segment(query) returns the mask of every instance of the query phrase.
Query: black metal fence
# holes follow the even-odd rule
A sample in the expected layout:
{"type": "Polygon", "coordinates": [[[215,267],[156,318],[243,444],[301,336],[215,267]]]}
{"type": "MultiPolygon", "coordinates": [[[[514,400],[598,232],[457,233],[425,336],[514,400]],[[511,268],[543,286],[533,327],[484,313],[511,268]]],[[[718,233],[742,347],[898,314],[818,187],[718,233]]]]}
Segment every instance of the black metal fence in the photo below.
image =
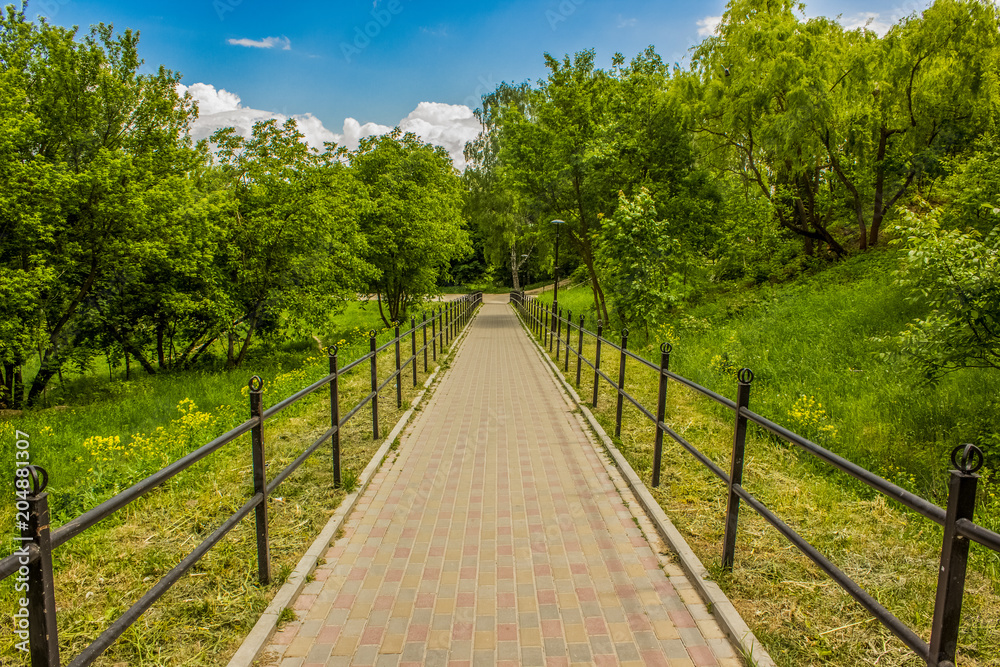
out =
{"type": "Polygon", "coordinates": [[[554,356],[558,367],[561,359],[563,372],[570,373],[570,352],[576,357],[576,384],[579,388],[583,363],[593,370],[593,407],[597,406],[600,381],[608,383],[617,395],[615,436],[620,437],[624,401],[628,401],[655,425],[652,486],[659,486],[664,433],[684,448],[727,486],[728,497],[722,553],[722,567],[732,570],[741,500],[775,528],[931,667],[954,667],[970,542],[974,541],[1000,553],[1000,535],[973,522],[976,492],[984,454],[972,444],[955,448],[950,457],[955,468],[950,473],[948,508],[943,508],[909,492],[748,409],[753,372],[746,368],[739,370],[736,401],[732,401],[669,370],[671,345],[663,343],[658,366],[628,350],[628,329],[622,330],[620,345],[604,338],[602,322],[598,321],[596,333],[585,329],[582,315],[575,325],[570,312],[554,312],[545,304],[514,291],[509,298],[527,327],[554,356]],[[944,533],[930,641],[926,642],[742,486],[747,423],[753,423],[871,487],[878,492],[942,526],[944,533]],[[674,380],[735,412],[730,472],[726,472],[664,422],[668,380],[674,380]],[[659,374],[658,399],[655,414],[625,390],[626,362],[630,359],[659,374]],[[605,347],[620,355],[617,382],[601,370],[601,354],[605,347]],[[596,340],[593,362],[584,356],[584,335],[596,340]],[[577,333],[576,350],[572,344],[573,332],[577,333]]]}
{"type": "Polygon", "coordinates": [[[26,585],[27,617],[14,613],[15,631],[27,632],[31,667],[60,667],[52,551],[244,434],[251,433],[254,495],[115,621],[98,638],[67,664],[71,667],[89,665],[105,652],[139,617],[251,511],[255,512],[258,573],[260,584],[267,585],[272,579],[268,530],[267,497],[329,439],[336,487],[340,485],[340,431],[366,404],[371,404],[373,438],[379,438],[378,413],[379,393],[397,377],[396,407],[402,407],[402,375],[412,365],[413,383],[416,387],[418,358],[422,354],[424,372],[428,367],[428,346],[434,360],[470,320],[482,300],[482,292],[464,296],[435,309],[429,319],[425,313],[420,322],[411,319],[411,329],[401,333],[397,323],[394,338],[378,347],[374,330],[370,332],[370,352],[340,368],[336,346],[329,348],[329,375],[267,409],[262,409],[263,381],[256,375],[249,382],[250,419],[62,526],[51,532],[47,487],[48,473],[37,465],[18,468],[16,510],[28,526],[22,530],[20,550],[0,561],[0,581],[13,576],[26,585]],[[271,480],[267,481],[263,431],[266,420],[329,384],[331,390],[331,427],[271,480]],[[344,417],[340,417],[338,378],[367,362],[370,368],[371,392],[350,409],[344,417]],[[395,367],[385,380],[378,381],[377,354],[395,346],[395,367]],[[400,347],[409,338],[410,356],[401,360],[400,347]],[[417,347],[417,332],[422,334],[422,347],[417,347]],[[428,343],[428,326],[432,329],[428,343]]]}

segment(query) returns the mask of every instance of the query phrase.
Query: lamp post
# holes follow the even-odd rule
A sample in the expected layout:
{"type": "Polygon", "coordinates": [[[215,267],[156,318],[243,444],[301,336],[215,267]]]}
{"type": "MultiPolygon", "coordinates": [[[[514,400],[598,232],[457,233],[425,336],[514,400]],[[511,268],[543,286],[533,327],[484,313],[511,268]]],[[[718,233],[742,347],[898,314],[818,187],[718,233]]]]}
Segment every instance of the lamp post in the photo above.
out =
{"type": "MultiPolygon", "coordinates": [[[[520,254],[521,261],[521,265],[525,263],[529,256],[529,254],[520,254]]],[[[525,270],[526,277],[525,278],[525,282],[528,282],[528,278],[529,276],[527,268],[525,270]]],[[[524,291],[524,285],[522,285],[522,291],[524,291]]],[[[520,267],[518,271],[520,278],[520,267]]]]}
{"type": "Polygon", "coordinates": [[[559,271],[559,225],[566,223],[562,220],[556,219],[551,221],[551,224],[556,225],[555,240],[556,238],[555,249],[555,268],[554,272],[555,276],[552,312],[552,330],[555,331],[558,314],[558,293],[559,271]]]}

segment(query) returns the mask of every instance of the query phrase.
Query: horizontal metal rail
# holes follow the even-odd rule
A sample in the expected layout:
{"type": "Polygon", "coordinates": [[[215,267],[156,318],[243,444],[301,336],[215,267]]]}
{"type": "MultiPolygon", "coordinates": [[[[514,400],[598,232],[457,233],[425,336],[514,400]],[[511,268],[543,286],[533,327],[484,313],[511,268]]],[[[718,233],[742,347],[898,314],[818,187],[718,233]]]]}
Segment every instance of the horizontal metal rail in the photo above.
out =
{"type": "Polygon", "coordinates": [[[342,428],[348,421],[377,395],[377,392],[370,392],[357,404],[348,412],[346,416],[341,419],[339,424],[342,428]]]}
{"type": "Polygon", "coordinates": [[[650,369],[658,373],[660,370],[659,366],[649,361],[642,357],[627,349],[623,351],[627,356],[641,363],[650,369]]]}
{"type": "Polygon", "coordinates": [[[352,362],[339,369],[337,375],[338,377],[345,374],[349,371],[371,358],[372,354],[373,353],[369,352],[352,362]]]}
{"type": "Polygon", "coordinates": [[[881,493],[940,525],[944,525],[946,514],[945,510],[857,465],[745,408],[739,411],[748,419],[792,444],[796,445],[854,478],[868,485],[881,493]]]}
{"type": "Polygon", "coordinates": [[[26,557],[27,563],[22,562],[26,555],[16,552],[0,560],[0,580],[7,578],[19,570],[21,566],[33,563],[40,557],[40,549],[33,543],[26,543],[28,553],[26,557]]]}
{"type": "Polygon", "coordinates": [[[378,385],[377,392],[381,392],[392,380],[397,378],[402,372],[403,368],[393,371],[382,383],[378,385]]]}
{"type": "Polygon", "coordinates": [[[90,664],[97,658],[147,610],[200,559],[256,507],[265,501],[263,494],[258,493],[251,498],[235,513],[228,518],[225,522],[166,575],[143,595],[133,606],[111,624],[99,637],[72,660],[67,667],[82,667],[90,664]]]}
{"type": "Polygon", "coordinates": [[[153,474],[74,519],[52,532],[51,537],[52,548],[55,549],[133,501],[143,496],[164,482],[190,467],[218,449],[250,430],[258,423],[258,419],[251,419],[153,474]]]}
{"type": "Polygon", "coordinates": [[[929,655],[929,645],[907,626],[883,606],[846,574],[824,556],[813,546],[768,509],[765,505],[739,485],[732,485],[732,490],[769,523],[794,544],[798,549],[818,566],[854,599],[859,603],[914,652],[926,661],[929,655]]]}
{"type": "Polygon", "coordinates": [[[277,487],[311,456],[315,451],[339,430],[339,426],[332,426],[291,463],[274,478],[266,487],[266,495],[270,495],[277,487]]]}
{"type": "Polygon", "coordinates": [[[967,519],[958,519],[956,522],[957,533],[982,545],[995,551],[1000,552],[1000,534],[991,531],[967,519]]]}
{"type": "Polygon", "coordinates": [[[737,407],[735,402],[690,380],[670,371],[666,371],[664,374],[686,386],[723,405],[731,410],[735,411],[737,407]]]}
{"type": "Polygon", "coordinates": [[[659,422],[658,427],[684,448],[696,458],[723,482],[728,485],[730,482],[730,476],[702,452],[689,443],[686,439],[668,426],[663,422],[659,422]]]}
{"type": "Polygon", "coordinates": [[[311,394],[332,381],[335,375],[330,374],[305,388],[286,398],[263,412],[262,417],[265,420],[311,394]]]}

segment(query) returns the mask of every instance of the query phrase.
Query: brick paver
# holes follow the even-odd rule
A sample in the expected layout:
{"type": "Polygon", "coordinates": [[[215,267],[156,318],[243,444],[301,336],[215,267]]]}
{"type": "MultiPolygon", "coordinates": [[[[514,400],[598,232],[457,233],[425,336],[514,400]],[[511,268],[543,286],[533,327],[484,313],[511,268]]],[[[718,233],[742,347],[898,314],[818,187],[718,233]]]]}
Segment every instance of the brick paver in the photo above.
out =
{"type": "Polygon", "coordinates": [[[295,604],[298,618],[275,635],[267,651],[280,667],[317,667],[325,665],[606,665],[733,666],[740,664],[712,618],[674,567],[666,571],[612,481],[587,433],[506,304],[487,300],[436,393],[402,438],[396,457],[381,467],[337,540],[295,604]]]}

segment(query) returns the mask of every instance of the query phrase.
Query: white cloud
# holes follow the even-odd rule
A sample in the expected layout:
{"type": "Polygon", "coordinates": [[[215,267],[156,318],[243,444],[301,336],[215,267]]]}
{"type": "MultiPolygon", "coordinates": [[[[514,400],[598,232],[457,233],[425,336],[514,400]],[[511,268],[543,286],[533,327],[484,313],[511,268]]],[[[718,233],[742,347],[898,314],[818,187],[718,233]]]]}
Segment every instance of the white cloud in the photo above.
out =
{"type": "Polygon", "coordinates": [[[262,40],[253,40],[248,38],[232,39],[227,40],[229,44],[234,45],[255,48],[265,48],[263,49],[279,48],[283,50],[291,50],[290,39],[286,37],[267,37],[262,40]]]}
{"type": "MultiPolygon", "coordinates": [[[[464,145],[478,136],[481,126],[469,106],[430,102],[422,102],[397,124],[403,132],[412,132],[426,142],[444,147],[458,169],[465,169],[464,145]]],[[[208,138],[219,129],[232,126],[240,136],[250,137],[254,123],[274,118],[282,123],[289,119],[287,115],[244,107],[238,95],[206,83],[196,83],[189,86],[177,85],[180,95],[189,92],[199,106],[199,118],[191,125],[190,134],[195,141],[208,138]]],[[[321,151],[325,142],[332,142],[352,150],[356,149],[363,138],[389,133],[392,127],[371,122],[363,123],[351,117],[344,119],[341,133],[335,133],[324,126],[321,120],[309,113],[290,116],[297,124],[307,143],[321,151]]]]}
{"type": "Polygon", "coordinates": [[[843,27],[848,30],[853,30],[859,28],[874,32],[880,36],[884,36],[892,26],[894,22],[890,20],[886,20],[882,19],[880,14],[875,12],[862,12],[851,17],[842,19],[841,22],[843,27]]]}
{"type": "Polygon", "coordinates": [[[637,18],[624,18],[621,14],[618,17],[618,28],[626,28],[635,27],[638,22],[637,18]]]}
{"type": "Polygon", "coordinates": [[[463,152],[466,143],[476,138],[483,127],[468,106],[429,102],[421,102],[408,116],[400,121],[399,126],[404,132],[412,132],[426,142],[444,147],[451,156],[457,168],[463,171],[466,165],[463,152]]]}
{"type": "Polygon", "coordinates": [[[707,16],[697,21],[698,31],[698,37],[708,37],[716,34],[723,17],[721,16],[707,16]]]}

